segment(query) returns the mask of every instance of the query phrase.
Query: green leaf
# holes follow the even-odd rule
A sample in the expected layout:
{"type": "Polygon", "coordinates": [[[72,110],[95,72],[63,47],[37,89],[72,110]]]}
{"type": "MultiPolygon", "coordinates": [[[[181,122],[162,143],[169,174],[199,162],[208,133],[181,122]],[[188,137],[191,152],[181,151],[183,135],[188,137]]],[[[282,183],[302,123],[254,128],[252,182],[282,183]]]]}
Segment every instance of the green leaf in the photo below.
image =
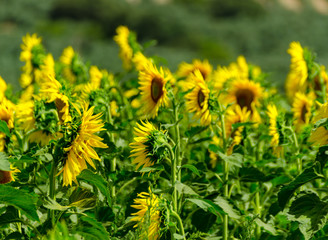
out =
{"type": "Polygon", "coordinates": [[[317,166],[318,168],[319,163],[318,163],[306,169],[290,183],[282,188],[279,192],[278,195],[278,202],[281,209],[282,210],[285,206],[291,197],[295,190],[299,188],[301,186],[313,180],[320,178],[324,178],[324,176],[323,175],[318,173],[316,169],[317,166]]]}
{"type": "Polygon", "coordinates": [[[210,212],[206,212],[206,211],[200,208],[198,208],[193,214],[191,219],[192,225],[196,227],[198,231],[204,232],[208,232],[212,226],[216,223],[217,215],[214,214],[210,212]]]}
{"type": "Polygon", "coordinates": [[[11,171],[10,166],[10,161],[9,163],[8,158],[6,154],[7,153],[1,152],[0,153],[0,170],[5,171],[11,171]]]}
{"type": "Polygon", "coordinates": [[[10,131],[6,122],[2,120],[0,120],[0,132],[1,132],[5,133],[7,137],[10,137],[11,135],[10,131]]]}
{"type": "Polygon", "coordinates": [[[264,182],[269,180],[267,176],[262,172],[258,169],[254,167],[242,167],[239,171],[240,179],[241,181],[246,182],[264,182]]]}
{"type": "Polygon", "coordinates": [[[191,138],[196,135],[202,132],[208,128],[208,127],[197,126],[195,127],[191,127],[191,129],[190,129],[185,132],[185,135],[189,138],[191,138]]]}
{"type": "Polygon", "coordinates": [[[220,196],[218,196],[213,200],[214,204],[216,204],[231,218],[236,219],[240,219],[240,216],[237,210],[234,209],[226,199],[220,196]]]}
{"type": "Polygon", "coordinates": [[[99,175],[94,173],[91,170],[87,169],[86,169],[81,172],[81,174],[76,178],[79,180],[83,180],[97,187],[101,192],[101,193],[109,199],[110,199],[110,195],[108,185],[107,187],[107,183],[103,177],[99,175]]]}
{"type": "Polygon", "coordinates": [[[0,225],[4,225],[10,223],[16,222],[20,222],[23,220],[19,218],[18,214],[18,210],[12,206],[8,206],[5,213],[0,216],[0,225]]]}
{"type": "Polygon", "coordinates": [[[197,198],[191,199],[190,198],[186,199],[186,200],[191,202],[195,204],[206,212],[209,211],[212,213],[213,213],[218,216],[219,216],[217,209],[213,206],[214,205],[209,203],[209,202],[202,199],[195,199],[197,198]]]}
{"type": "Polygon", "coordinates": [[[198,195],[196,192],[195,193],[193,189],[186,185],[178,181],[175,184],[177,191],[181,194],[191,195],[195,195],[199,196],[198,195]]]}
{"type": "Polygon", "coordinates": [[[184,236],[176,233],[173,234],[174,238],[175,239],[179,240],[180,239],[184,239],[184,236]]]}
{"type": "Polygon", "coordinates": [[[255,222],[258,226],[263,228],[265,230],[269,232],[273,235],[277,235],[277,232],[273,225],[266,223],[264,223],[261,219],[257,218],[256,217],[255,222]]]}
{"type": "Polygon", "coordinates": [[[50,199],[47,199],[45,200],[45,204],[43,206],[48,209],[55,210],[64,211],[70,208],[69,206],[63,206],[58,203],[54,200],[49,198],[50,199]]]}
{"type": "Polygon", "coordinates": [[[234,153],[230,155],[229,156],[219,151],[216,152],[221,159],[229,163],[238,167],[242,167],[243,156],[242,155],[238,153],[234,153]]]}
{"type": "Polygon", "coordinates": [[[197,176],[201,177],[199,172],[197,168],[193,165],[189,164],[185,164],[180,167],[182,168],[187,168],[197,175],[197,176]]]}
{"type": "Polygon", "coordinates": [[[85,237],[85,239],[96,240],[110,239],[109,238],[109,233],[108,233],[103,225],[95,219],[87,216],[82,216],[80,219],[79,226],[77,230],[77,232],[81,235],[85,237]]]}
{"type": "Polygon", "coordinates": [[[2,203],[13,206],[19,209],[24,214],[30,218],[31,219],[39,222],[40,221],[36,210],[36,203],[37,199],[32,195],[25,192],[21,190],[13,188],[14,187],[4,185],[0,185],[0,203],[2,203]]]}
{"type": "Polygon", "coordinates": [[[313,192],[311,193],[301,192],[297,197],[297,199],[293,201],[291,206],[289,210],[289,214],[294,216],[293,220],[298,221],[300,225],[300,229],[306,239],[312,238],[314,234],[324,226],[327,222],[328,207],[328,203],[320,199],[317,194],[313,192]]]}

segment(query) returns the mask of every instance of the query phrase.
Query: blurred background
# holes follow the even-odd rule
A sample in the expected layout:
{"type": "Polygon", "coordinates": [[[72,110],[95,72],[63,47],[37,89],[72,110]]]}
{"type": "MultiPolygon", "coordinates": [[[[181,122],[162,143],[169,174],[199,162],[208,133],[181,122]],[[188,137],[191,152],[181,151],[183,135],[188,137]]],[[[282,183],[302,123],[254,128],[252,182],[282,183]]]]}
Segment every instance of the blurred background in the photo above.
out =
{"type": "Polygon", "coordinates": [[[155,55],[166,59],[166,64],[172,71],[176,70],[180,61],[191,62],[193,58],[207,59],[214,65],[226,65],[235,60],[238,55],[244,55],[248,62],[258,65],[265,71],[269,73],[269,80],[282,91],[289,66],[290,58],[286,51],[291,41],[300,41],[303,47],[307,46],[318,54],[317,61],[328,66],[328,0],[91,0],[0,0],[0,74],[5,80],[13,85],[15,90],[19,89],[18,81],[20,74],[20,67],[24,65],[19,59],[21,39],[27,33],[36,33],[43,38],[43,46],[58,59],[64,48],[70,45],[81,55],[84,60],[115,73],[122,70],[122,63],[118,56],[119,49],[113,40],[116,27],[124,24],[137,33],[138,41],[142,43],[155,39],[157,44],[146,49],[146,55],[151,56],[155,55]]]}

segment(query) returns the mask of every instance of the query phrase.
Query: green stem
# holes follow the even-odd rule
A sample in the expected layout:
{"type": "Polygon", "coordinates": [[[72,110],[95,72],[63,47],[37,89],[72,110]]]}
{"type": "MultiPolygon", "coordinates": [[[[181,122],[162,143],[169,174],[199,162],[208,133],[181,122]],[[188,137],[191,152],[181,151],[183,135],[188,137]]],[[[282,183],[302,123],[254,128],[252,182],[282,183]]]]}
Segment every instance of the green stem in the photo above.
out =
{"type": "MultiPolygon", "coordinates": [[[[227,151],[227,144],[225,126],[225,118],[222,105],[219,102],[220,119],[221,123],[222,134],[223,148],[225,154],[227,151]]],[[[223,169],[224,175],[224,196],[227,198],[229,198],[229,187],[228,183],[229,173],[229,165],[227,161],[224,161],[223,169]]],[[[227,240],[229,236],[229,232],[228,225],[229,220],[228,215],[225,214],[223,220],[223,240],[227,240]]]]}
{"type": "MultiPolygon", "coordinates": [[[[49,191],[49,197],[53,200],[55,200],[56,192],[56,172],[57,168],[55,160],[55,158],[53,158],[52,163],[49,179],[50,180],[49,191]]],[[[49,216],[51,220],[52,225],[54,228],[55,222],[55,213],[53,209],[50,209],[49,212],[49,216]]]]}
{"type": "MultiPolygon", "coordinates": [[[[299,145],[297,137],[295,132],[292,128],[292,127],[288,126],[290,127],[285,127],[285,129],[288,129],[292,134],[293,139],[296,151],[295,154],[298,155],[299,153],[299,145]]],[[[298,173],[300,174],[302,171],[302,159],[298,157],[297,158],[297,165],[298,173]]]]}
{"type": "MultiPolygon", "coordinates": [[[[109,104],[107,104],[107,117],[108,117],[107,121],[111,124],[113,125],[113,120],[111,114],[111,109],[109,104]]],[[[110,170],[112,173],[116,171],[116,157],[114,157],[111,159],[110,166],[110,170]]],[[[116,191],[114,183],[112,187],[111,186],[110,194],[112,198],[115,198],[116,194],[116,191]]],[[[113,133],[109,133],[111,142],[114,143],[114,135],[113,133]]]]}
{"type": "Polygon", "coordinates": [[[181,235],[182,235],[184,240],[186,240],[184,229],[182,221],[180,217],[177,213],[176,211],[171,210],[170,214],[176,218],[178,222],[179,226],[179,231],[181,235]]]}
{"type": "MultiPolygon", "coordinates": [[[[259,193],[260,187],[256,193],[255,197],[256,213],[259,219],[260,217],[261,219],[261,208],[260,195],[260,191],[259,193]]],[[[260,239],[261,232],[261,228],[258,224],[256,228],[256,233],[257,239],[260,239]]],[[[259,187],[259,182],[258,185],[259,187]]]]}
{"type": "Polygon", "coordinates": [[[176,163],[176,159],[172,148],[168,143],[164,144],[164,147],[168,149],[169,151],[170,156],[171,160],[171,182],[173,189],[172,197],[173,203],[173,207],[174,211],[177,211],[177,206],[178,198],[176,186],[177,174],[176,170],[177,168],[176,163]]]}
{"type": "MultiPolygon", "coordinates": [[[[174,114],[175,124],[176,142],[175,155],[175,159],[176,160],[172,160],[173,165],[172,166],[174,172],[176,172],[176,167],[181,168],[182,160],[180,156],[181,147],[180,144],[180,139],[179,120],[178,106],[176,103],[174,98],[173,102],[174,114]]],[[[178,200],[180,197],[178,193],[177,194],[176,190],[175,188],[176,200],[176,208],[173,210],[178,211],[179,211],[178,200]]],[[[181,171],[178,171],[177,178],[178,181],[181,182],[181,171]]]]}

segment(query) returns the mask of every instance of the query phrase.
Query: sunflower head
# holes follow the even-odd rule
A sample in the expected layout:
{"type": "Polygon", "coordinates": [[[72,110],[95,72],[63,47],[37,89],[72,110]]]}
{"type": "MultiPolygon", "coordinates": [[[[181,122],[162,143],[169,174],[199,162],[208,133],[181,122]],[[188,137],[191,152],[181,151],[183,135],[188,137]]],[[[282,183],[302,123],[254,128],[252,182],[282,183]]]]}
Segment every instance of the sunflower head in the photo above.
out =
{"type": "Polygon", "coordinates": [[[22,38],[23,42],[21,46],[22,51],[20,55],[20,60],[25,62],[29,64],[34,68],[39,68],[43,61],[45,51],[41,43],[42,39],[38,38],[36,34],[32,35],[28,34],[22,38]]]}
{"type": "Polygon", "coordinates": [[[168,105],[168,96],[166,86],[167,82],[171,80],[173,76],[169,72],[164,70],[162,67],[158,70],[156,66],[152,64],[148,64],[144,70],[139,72],[139,82],[141,93],[141,100],[144,104],[142,111],[146,117],[153,118],[157,116],[160,106],[164,107],[168,105]]]}
{"type": "Polygon", "coordinates": [[[281,127],[282,123],[281,122],[282,120],[281,115],[278,114],[278,111],[275,105],[271,104],[267,106],[267,114],[269,118],[269,134],[272,138],[270,143],[273,148],[273,151],[276,156],[280,157],[283,151],[283,147],[278,145],[283,144],[283,136],[281,132],[281,127]]]}
{"type": "Polygon", "coordinates": [[[64,49],[61,56],[60,57],[60,61],[63,65],[62,73],[63,77],[69,81],[69,82],[74,83],[77,81],[77,75],[78,69],[77,69],[79,64],[76,63],[80,62],[78,60],[78,56],[75,52],[73,48],[70,46],[68,46],[68,47],[64,49]]]}
{"type": "Polygon", "coordinates": [[[297,93],[296,93],[292,107],[293,116],[294,120],[294,125],[296,126],[296,130],[300,130],[302,126],[303,126],[309,123],[311,115],[311,109],[313,104],[313,100],[315,96],[312,92],[312,95],[311,93],[307,95],[299,92],[297,93]]]}
{"type": "Polygon", "coordinates": [[[206,60],[202,61],[198,59],[194,59],[191,64],[186,63],[184,62],[180,64],[178,69],[177,74],[180,77],[187,77],[191,74],[195,73],[196,70],[198,70],[201,74],[203,78],[205,81],[209,81],[213,68],[211,64],[206,60]]]}
{"type": "Polygon", "coordinates": [[[119,26],[116,30],[117,35],[115,36],[114,37],[114,41],[119,45],[120,49],[119,55],[123,62],[123,65],[125,69],[130,70],[132,66],[131,63],[133,55],[133,50],[131,46],[129,41],[131,33],[129,29],[125,26],[119,26]]]}
{"type": "Polygon", "coordinates": [[[229,89],[228,94],[226,98],[227,103],[234,103],[240,107],[242,109],[246,107],[247,111],[251,111],[251,120],[255,122],[259,122],[260,121],[260,117],[258,113],[256,107],[260,106],[260,100],[263,96],[263,90],[259,83],[256,83],[252,81],[248,80],[236,80],[231,83],[231,88],[229,89]]]}
{"type": "Polygon", "coordinates": [[[72,181],[76,181],[76,177],[80,174],[81,171],[87,168],[87,163],[96,170],[96,167],[92,159],[96,160],[101,161],[101,160],[94,148],[108,148],[108,146],[102,142],[103,139],[97,136],[96,133],[102,131],[104,125],[100,118],[101,114],[93,115],[94,106],[88,109],[88,105],[82,105],[82,113],[76,106],[76,110],[79,114],[78,119],[75,119],[70,128],[67,129],[64,134],[64,139],[68,139],[67,147],[64,148],[64,152],[65,160],[63,164],[63,169],[59,172],[63,174],[63,186],[72,185],[72,181]]]}
{"type": "Polygon", "coordinates": [[[20,170],[12,166],[10,166],[10,171],[8,171],[0,170],[0,184],[4,184],[9,183],[13,181],[15,181],[16,174],[20,172],[20,170]]]}
{"type": "Polygon", "coordinates": [[[143,192],[139,193],[135,199],[134,199],[132,207],[139,210],[131,215],[135,216],[130,220],[136,222],[133,228],[138,228],[139,232],[139,239],[143,239],[156,240],[160,238],[161,213],[160,197],[159,197],[152,193],[151,189],[149,187],[149,193],[143,192]]]}
{"type": "Polygon", "coordinates": [[[165,148],[163,147],[163,143],[167,143],[167,137],[165,132],[157,130],[149,121],[143,122],[141,120],[141,124],[137,123],[137,127],[135,127],[135,132],[133,133],[137,136],[134,138],[134,142],[130,143],[130,147],[132,148],[130,157],[134,157],[133,164],[137,164],[136,169],[145,168],[153,165],[161,161],[165,156],[165,148]]]}
{"type": "Polygon", "coordinates": [[[210,107],[209,103],[210,97],[210,91],[202,75],[199,70],[196,70],[194,74],[190,75],[190,80],[189,78],[187,86],[189,89],[193,89],[189,93],[185,95],[186,101],[187,111],[195,113],[195,117],[199,119],[202,125],[209,125],[211,122],[212,118],[210,112],[210,107]]]}
{"type": "Polygon", "coordinates": [[[305,57],[305,55],[309,55],[307,49],[305,52],[304,50],[299,42],[291,42],[290,45],[289,49],[286,51],[290,54],[291,58],[290,71],[287,77],[285,85],[286,89],[286,94],[291,101],[296,93],[296,92],[300,91],[304,91],[306,87],[306,81],[308,77],[308,66],[305,57]]]}

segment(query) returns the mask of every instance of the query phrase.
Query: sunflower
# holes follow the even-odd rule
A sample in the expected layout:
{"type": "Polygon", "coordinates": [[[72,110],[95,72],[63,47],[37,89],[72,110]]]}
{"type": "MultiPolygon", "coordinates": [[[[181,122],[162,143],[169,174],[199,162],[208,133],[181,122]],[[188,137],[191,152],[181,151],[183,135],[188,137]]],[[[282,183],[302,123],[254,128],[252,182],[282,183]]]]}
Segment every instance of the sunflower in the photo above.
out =
{"type": "Polygon", "coordinates": [[[76,76],[72,70],[73,61],[76,55],[73,48],[70,46],[68,46],[68,47],[64,49],[61,56],[60,57],[60,62],[63,63],[64,66],[62,70],[63,75],[69,82],[74,83],[76,82],[76,76]]]}
{"type": "Polygon", "coordinates": [[[11,165],[10,168],[12,170],[8,171],[0,170],[0,184],[4,184],[9,183],[13,181],[15,181],[16,175],[16,174],[20,172],[20,170],[16,168],[11,165]]]}
{"type": "Polygon", "coordinates": [[[34,85],[30,85],[24,89],[21,93],[19,100],[19,103],[24,103],[32,100],[34,92],[34,85]]]}
{"type": "Polygon", "coordinates": [[[223,66],[224,67],[218,66],[218,68],[214,71],[213,76],[212,84],[215,90],[219,91],[223,89],[225,84],[230,80],[236,79],[238,76],[238,72],[223,66]]]}
{"type": "Polygon", "coordinates": [[[75,138],[69,147],[65,148],[64,151],[67,152],[67,158],[62,169],[59,174],[63,172],[63,186],[72,185],[72,181],[76,181],[76,177],[80,174],[81,171],[87,168],[86,161],[95,169],[96,167],[92,159],[97,159],[95,160],[101,161],[97,153],[93,148],[108,148],[108,146],[102,142],[103,139],[94,134],[98,132],[104,130],[103,127],[104,125],[101,120],[101,113],[93,115],[94,106],[89,109],[87,105],[82,107],[83,114],[77,109],[78,112],[81,117],[81,122],[78,128],[78,132],[75,138]]]}
{"type": "Polygon", "coordinates": [[[49,75],[48,75],[41,84],[40,89],[40,96],[47,99],[47,102],[54,102],[56,106],[58,113],[59,116],[62,121],[65,122],[71,121],[71,117],[69,113],[69,100],[67,96],[61,93],[62,87],[62,86],[56,79],[49,75]]]}
{"type": "Polygon", "coordinates": [[[286,90],[286,94],[291,101],[296,93],[296,92],[300,91],[304,91],[304,90],[306,86],[306,81],[308,77],[308,69],[307,64],[304,58],[304,51],[300,43],[298,42],[293,42],[289,44],[291,45],[287,51],[291,56],[290,72],[289,73],[287,77],[285,86],[286,90]]]}
{"type": "Polygon", "coordinates": [[[269,134],[272,138],[271,141],[271,146],[273,146],[274,147],[279,145],[279,135],[277,127],[277,121],[278,113],[277,109],[275,105],[268,105],[267,110],[268,108],[267,114],[269,118],[269,134]]]}
{"type": "Polygon", "coordinates": [[[7,84],[6,83],[0,75],[0,102],[2,101],[5,96],[5,92],[7,88],[7,84]]]}
{"type": "Polygon", "coordinates": [[[133,50],[130,45],[129,40],[130,31],[129,30],[126,26],[119,26],[116,30],[117,35],[115,36],[114,37],[114,41],[119,45],[120,49],[119,55],[123,62],[123,65],[125,69],[130,70],[131,68],[131,63],[133,55],[133,50]]]}
{"type": "Polygon", "coordinates": [[[141,93],[141,100],[144,104],[142,111],[147,117],[153,118],[157,116],[159,107],[162,106],[164,107],[168,105],[168,99],[166,87],[166,83],[172,79],[172,75],[170,74],[161,67],[159,71],[156,66],[152,64],[148,64],[144,70],[139,72],[139,82],[141,93]]]}
{"type": "Polygon", "coordinates": [[[27,73],[31,73],[33,70],[34,66],[36,63],[33,59],[36,50],[35,50],[37,46],[40,46],[41,44],[42,39],[37,37],[36,33],[31,36],[32,35],[28,34],[22,38],[23,42],[23,44],[21,44],[21,47],[22,51],[20,55],[20,60],[24,62],[26,62],[26,64],[23,68],[23,71],[27,73]]]}
{"type": "Polygon", "coordinates": [[[23,128],[24,131],[28,131],[34,128],[35,123],[34,110],[34,101],[30,100],[32,101],[22,102],[21,102],[17,105],[15,113],[15,119],[18,125],[23,128]]]}
{"type": "Polygon", "coordinates": [[[98,89],[100,87],[102,78],[103,78],[103,72],[100,71],[97,66],[91,66],[89,70],[90,80],[90,84],[92,85],[93,89],[98,89]]]}
{"type": "Polygon", "coordinates": [[[177,75],[180,77],[187,77],[191,74],[195,73],[196,70],[198,70],[201,74],[202,75],[204,80],[207,81],[209,81],[213,68],[210,63],[206,60],[202,61],[198,59],[194,59],[192,62],[192,64],[189,64],[184,62],[180,64],[178,68],[177,75]]]}
{"type": "Polygon", "coordinates": [[[235,129],[233,129],[233,124],[240,123],[244,123],[248,121],[251,113],[245,106],[242,110],[239,105],[235,105],[237,106],[232,107],[227,110],[225,122],[226,139],[232,138],[232,142],[231,142],[228,150],[228,154],[231,154],[234,146],[239,144],[242,140],[242,132],[244,128],[245,127],[241,126],[235,129]]]}
{"type": "MultiPolygon", "coordinates": [[[[9,129],[12,129],[14,126],[14,104],[5,98],[0,103],[0,120],[5,121],[9,129]]],[[[1,132],[0,133],[0,152],[4,151],[5,147],[5,143],[6,143],[5,139],[6,137],[5,133],[1,132]]]]}
{"type": "Polygon", "coordinates": [[[232,72],[236,72],[239,79],[248,79],[249,77],[249,67],[244,56],[238,56],[237,61],[230,64],[229,69],[232,72]]]}
{"type": "Polygon", "coordinates": [[[186,105],[187,111],[191,112],[195,112],[195,117],[200,119],[200,123],[205,126],[210,124],[212,119],[209,109],[209,99],[210,91],[207,86],[200,71],[196,70],[194,74],[190,76],[190,81],[188,81],[188,88],[193,90],[185,95],[186,100],[186,105]]]}
{"type": "Polygon", "coordinates": [[[313,100],[311,100],[315,97],[313,93],[308,95],[299,92],[295,94],[295,98],[292,107],[293,116],[294,120],[294,124],[296,127],[297,131],[300,130],[300,129],[303,125],[308,124],[311,116],[311,108],[313,104],[313,100]]]}
{"type": "Polygon", "coordinates": [[[25,73],[22,73],[19,79],[19,82],[22,88],[25,88],[31,85],[33,81],[33,79],[30,73],[23,72],[25,73]]]}
{"type": "Polygon", "coordinates": [[[252,81],[246,79],[244,80],[236,80],[232,82],[226,98],[227,103],[235,103],[235,105],[239,105],[239,106],[242,110],[245,106],[248,109],[246,110],[251,112],[251,120],[255,122],[260,122],[261,120],[256,108],[260,105],[260,101],[258,101],[262,98],[263,94],[263,90],[259,83],[256,83],[252,81]]]}
{"type": "MultiPolygon", "coordinates": [[[[308,141],[314,144],[315,145],[320,145],[320,146],[328,144],[328,131],[325,126],[320,126],[313,131],[308,141]]],[[[321,104],[319,109],[313,119],[312,122],[314,122],[314,123],[322,119],[327,118],[328,118],[328,103],[323,103],[325,104],[321,104]]]]}
{"type": "Polygon", "coordinates": [[[136,137],[134,138],[134,142],[130,143],[130,147],[132,148],[130,157],[134,157],[133,164],[137,164],[136,169],[145,168],[153,165],[158,162],[164,157],[163,154],[164,153],[159,147],[163,141],[165,141],[166,137],[163,132],[156,129],[151,123],[147,121],[145,122],[141,121],[141,125],[137,123],[137,127],[134,128],[136,137]]]}
{"type": "Polygon", "coordinates": [[[152,63],[151,59],[148,58],[140,51],[135,54],[134,55],[132,61],[134,63],[135,67],[138,71],[144,71],[148,64],[152,63]]]}
{"type": "Polygon", "coordinates": [[[140,231],[139,239],[157,240],[160,236],[159,232],[160,230],[160,222],[161,224],[159,197],[152,193],[149,188],[149,193],[143,192],[137,194],[137,198],[134,199],[134,204],[130,206],[138,210],[138,212],[132,214],[134,217],[130,220],[137,222],[134,226],[134,228],[138,228],[140,231]]]}

